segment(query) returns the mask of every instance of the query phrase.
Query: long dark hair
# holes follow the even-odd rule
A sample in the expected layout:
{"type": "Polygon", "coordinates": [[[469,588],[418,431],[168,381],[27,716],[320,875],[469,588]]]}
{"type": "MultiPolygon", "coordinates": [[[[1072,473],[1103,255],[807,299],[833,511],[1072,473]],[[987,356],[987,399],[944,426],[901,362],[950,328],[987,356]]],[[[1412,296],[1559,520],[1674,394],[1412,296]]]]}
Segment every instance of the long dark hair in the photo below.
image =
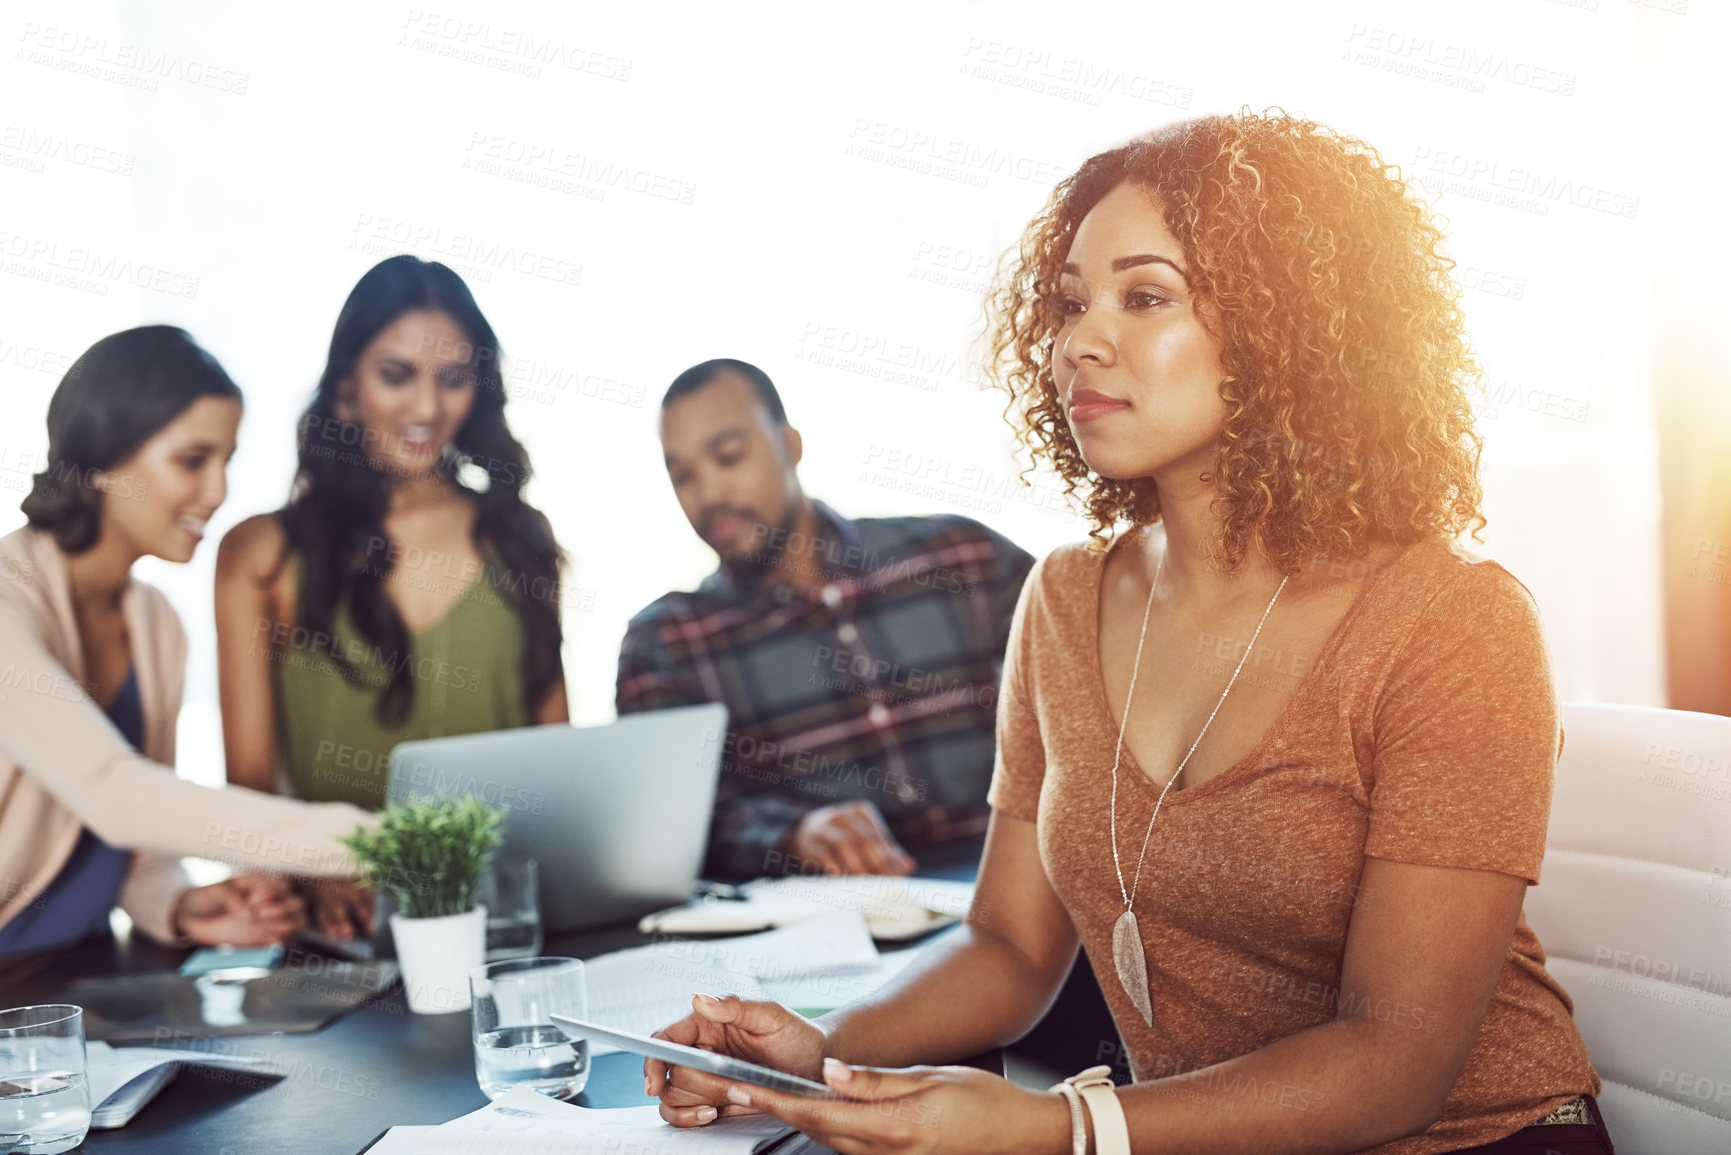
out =
{"type": "MultiPolygon", "coordinates": [[[[443,312],[462,330],[472,348],[477,384],[473,406],[437,468],[478,507],[474,538],[495,550],[506,568],[500,593],[523,621],[526,641],[523,659],[524,685],[531,707],[562,679],[559,571],[562,556],[546,517],[523,500],[521,490],[531,473],[527,453],[506,426],[499,341],[462,279],[447,266],[405,254],[382,260],[359,280],[341,309],[315,396],[302,417],[298,432],[298,471],[289,502],[279,515],[290,547],[305,559],[295,619],[315,633],[330,634],[336,608],[345,604],[364,639],[382,653],[406,657],[410,651],[409,631],[384,589],[395,551],[379,550],[391,491],[390,476],[367,456],[365,429],[338,416],[339,391],[369,344],[403,314],[421,309],[443,312]]],[[[412,663],[397,659],[376,708],[380,721],[397,725],[406,718],[413,700],[412,663]]],[[[371,684],[334,648],[331,655],[343,676],[353,684],[371,684]]]]}
{"type": "Polygon", "coordinates": [[[98,340],[70,366],[50,400],[47,416],[49,444],[45,470],[34,475],[32,488],[20,505],[31,526],[51,533],[62,551],[73,556],[94,547],[100,536],[103,493],[92,484],[92,477],[125,461],[200,398],[211,396],[241,399],[241,391],[212,355],[199,346],[187,332],[174,326],[158,325],[129,329],[98,340]]]}

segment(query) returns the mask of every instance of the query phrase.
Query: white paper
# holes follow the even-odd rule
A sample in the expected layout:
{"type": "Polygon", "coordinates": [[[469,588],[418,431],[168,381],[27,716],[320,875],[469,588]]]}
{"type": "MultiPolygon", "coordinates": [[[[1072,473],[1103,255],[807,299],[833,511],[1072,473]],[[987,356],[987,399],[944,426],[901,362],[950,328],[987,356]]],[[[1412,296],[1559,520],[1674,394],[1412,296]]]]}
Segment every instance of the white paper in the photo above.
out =
{"type": "MultiPolygon", "coordinates": [[[[639,1034],[651,1034],[690,1013],[693,993],[734,994],[746,999],[761,1000],[767,996],[754,976],[737,974],[712,966],[706,966],[656,945],[617,952],[586,961],[584,971],[590,1020],[639,1034]]],[[[618,1047],[590,1042],[590,1056],[615,1052],[618,1047]]]]}
{"type": "Polygon", "coordinates": [[[582,1155],[593,1152],[630,1152],[634,1155],[745,1155],[787,1133],[788,1127],[769,1116],[722,1119],[701,1128],[675,1128],[660,1119],[656,1106],[614,1109],[589,1109],[557,1101],[525,1088],[515,1088],[484,1108],[437,1127],[395,1127],[369,1151],[369,1155],[582,1155]]]}
{"type": "Polygon", "coordinates": [[[212,1050],[208,1051],[183,1048],[133,1047],[115,1048],[105,1042],[94,1040],[86,1044],[88,1081],[93,1107],[93,1127],[123,1126],[172,1075],[173,1069],[183,1066],[200,1066],[247,1070],[265,1078],[281,1070],[264,1055],[212,1050]],[[157,1068],[170,1068],[167,1073],[152,1084],[140,1083],[135,1087],[128,1087],[134,1080],[157,1068]]]}
{"type": "Polygon", "coordinates": [[[779,981],[804,976],[867,970],[879,965],[879,953],[859,912],[831,910],[826,914],[777,929],[738,937],[679,944],[686,947],[705,948],[716,958],[725,960],[730,970],[751,974],[761,982],[779,981]]]}
{"type": "MultiPolygon", "coordinates": [[[[693,994],[733,995],[757,1001],[770,998],[765,982],[786,983],[815,976],[865,972],[877,967],[880,957],[859,913],[830,910],[824,916],[760,934],[719,939],[671,939],[601,956],[584,964],[590,1020],[641,1034],[650,1034],[691,1013],[693,994]]],[[[619,1048],[591,1042],[591,1055],[611,1053],[619,1048]]]]}
{"type": "Polygon", "coordinates": [[[638,924],[643,933],[697,934],[740,932],[791,924],[842,910],[862,913],[873,938],[891,941],[904,940],[959,921],[968,912],[975,888],[971,882],[892,876],[823,876],[762,879],[745,885],[746,900],[706,900],[646,915],[638,924]]]}
{"type": "Polygon", "coordinates": [[[803,900],[834,909],[856,910],[869,921],[896,922],[921,919],[926,913],[957,921],[967,914],[976,888],[972,882],[906,876],[800,875],[754,881],[744,888],[749,895],[803,900]]]}
{"type": "Polygon", "coordinates": [[[804,1012],[826,1012],[861,1000],[877,993],[924,951],[923,946],[882,953],[876,965],[868,969],[834,973],[796,976],[762,983],[770,1000],[804,1012]]]}

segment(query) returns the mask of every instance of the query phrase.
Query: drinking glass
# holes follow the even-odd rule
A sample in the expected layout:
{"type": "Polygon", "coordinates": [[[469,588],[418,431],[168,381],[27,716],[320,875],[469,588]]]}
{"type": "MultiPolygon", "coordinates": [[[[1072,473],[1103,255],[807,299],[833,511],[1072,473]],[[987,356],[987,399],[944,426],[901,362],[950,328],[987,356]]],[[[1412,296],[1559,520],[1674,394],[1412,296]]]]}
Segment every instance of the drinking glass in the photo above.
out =
{"type": "Polygon", "coordinates": [[[539,955],[544,944],[538,902],[538,877],[536,860],[529,858],[507,860],[496,860],[490,870],[483,875],[476,901],[488,910],[485,960],[490,961],[539,955]]]}
{"type": "Polygon", "coordinates": [[[25,1155],[52,1155],[70,1150],[83,1142],[90,1124],[91,1111],[82,1009],[76,1005],[46,1004],[0,1011],[0,1151],[25,1155]]]}
{"type": "Polygon", "coordinates": [[[487,963],[471,971],[472,1032],[478,1084],[491,1101],[514,1087],[525,1086],[559,1100],[578,1096],[588,1081],[590,1066],[588,1040],[573,1040],[550,1021],[553,1013],[585,1018],[588,1012],[583,962],[570,957],[533,957],[487,963]]]}

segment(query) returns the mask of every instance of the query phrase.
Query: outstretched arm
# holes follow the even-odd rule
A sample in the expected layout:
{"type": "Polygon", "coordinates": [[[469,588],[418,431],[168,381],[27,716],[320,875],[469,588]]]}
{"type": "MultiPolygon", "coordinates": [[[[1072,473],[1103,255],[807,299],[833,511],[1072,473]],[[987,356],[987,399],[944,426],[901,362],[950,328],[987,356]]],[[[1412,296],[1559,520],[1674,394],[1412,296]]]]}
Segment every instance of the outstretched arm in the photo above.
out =
{"type": "Polygon", "coordinates": [[[44,644],[33,623],[4,601],[0,601],[0,653],[33,675],[30,685],[0,693],[0,755],[23,769],[100,838],[120,848],[224,860],[238,866],[316,875],[353,874],[352,857],[335,839],[377,819],[348,804],[307,804],[243,789],[213,789],[176,777],[171,769],[148,760],[132,747],[44,644]]]}
{"type": "MultiPolygon", "coordinates": [[[[1116,1093],[1125,1115],[1132,1148],[1166,1155],[1217,1155],[1234,1152],[1342,1153],[1362,1150],[1422,1131],[1435,1120],[1463,1067],[1492,995],[1519,914],[1525,880],[1495,872],[1423,866],[1371,858],[1367,860],[1342,974],[1339,1018],[1225,1062],[1121,1088],[1116,1093]]],[[[897,1023],[931,1053],[944,1053],[943,1043],[919,1016],[940,1014],[939,991],[973,1009],[947,1016],[952,1031],[989,1012],[991,1001],[1015,991],[984,965],[967,971],[955,965],[969,956],[959,951],[907,978],[877,1004],[900,1009],[881,1022],[868,1010],[846,1015],[828,1041],[845,1058],[867,1054],[878,1066],[865,1070],[825,1063],[820,1074],[846,1101],[810,1099],[675,1069],[674,1086],[697,1089],[722,1112],[767,1111],[840,1151],[1064,1153],[1070,1149],[1063,1107],[1052,1094],[1036,1094],[966,1067],[882,1068],[904,1062],[907,1050],[892,1038],[897,1023]]],[[[686,1125],[703,1121],[696,1098],[664,1097],[663,1116],[686,1125]]]]}

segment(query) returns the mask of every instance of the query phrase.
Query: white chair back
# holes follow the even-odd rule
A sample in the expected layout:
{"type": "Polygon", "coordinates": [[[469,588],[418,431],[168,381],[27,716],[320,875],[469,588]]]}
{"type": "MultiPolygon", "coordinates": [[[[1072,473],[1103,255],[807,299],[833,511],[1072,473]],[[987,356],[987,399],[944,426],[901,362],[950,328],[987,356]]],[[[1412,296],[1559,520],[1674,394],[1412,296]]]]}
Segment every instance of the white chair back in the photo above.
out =
{"type": "Polygon", "coordinates": [[[1559,763],[1541,882],[1526,895],[1525,915],[1548,955],[1548,968],[1574,1001],[1574,1016],[1604,1085],[1599,1101],[1619,1155],[1726,1155],[1731,1152],[1731,717],[1642,707],[1565,702],[1562,713],[1565,742],[1559,763]]]}

